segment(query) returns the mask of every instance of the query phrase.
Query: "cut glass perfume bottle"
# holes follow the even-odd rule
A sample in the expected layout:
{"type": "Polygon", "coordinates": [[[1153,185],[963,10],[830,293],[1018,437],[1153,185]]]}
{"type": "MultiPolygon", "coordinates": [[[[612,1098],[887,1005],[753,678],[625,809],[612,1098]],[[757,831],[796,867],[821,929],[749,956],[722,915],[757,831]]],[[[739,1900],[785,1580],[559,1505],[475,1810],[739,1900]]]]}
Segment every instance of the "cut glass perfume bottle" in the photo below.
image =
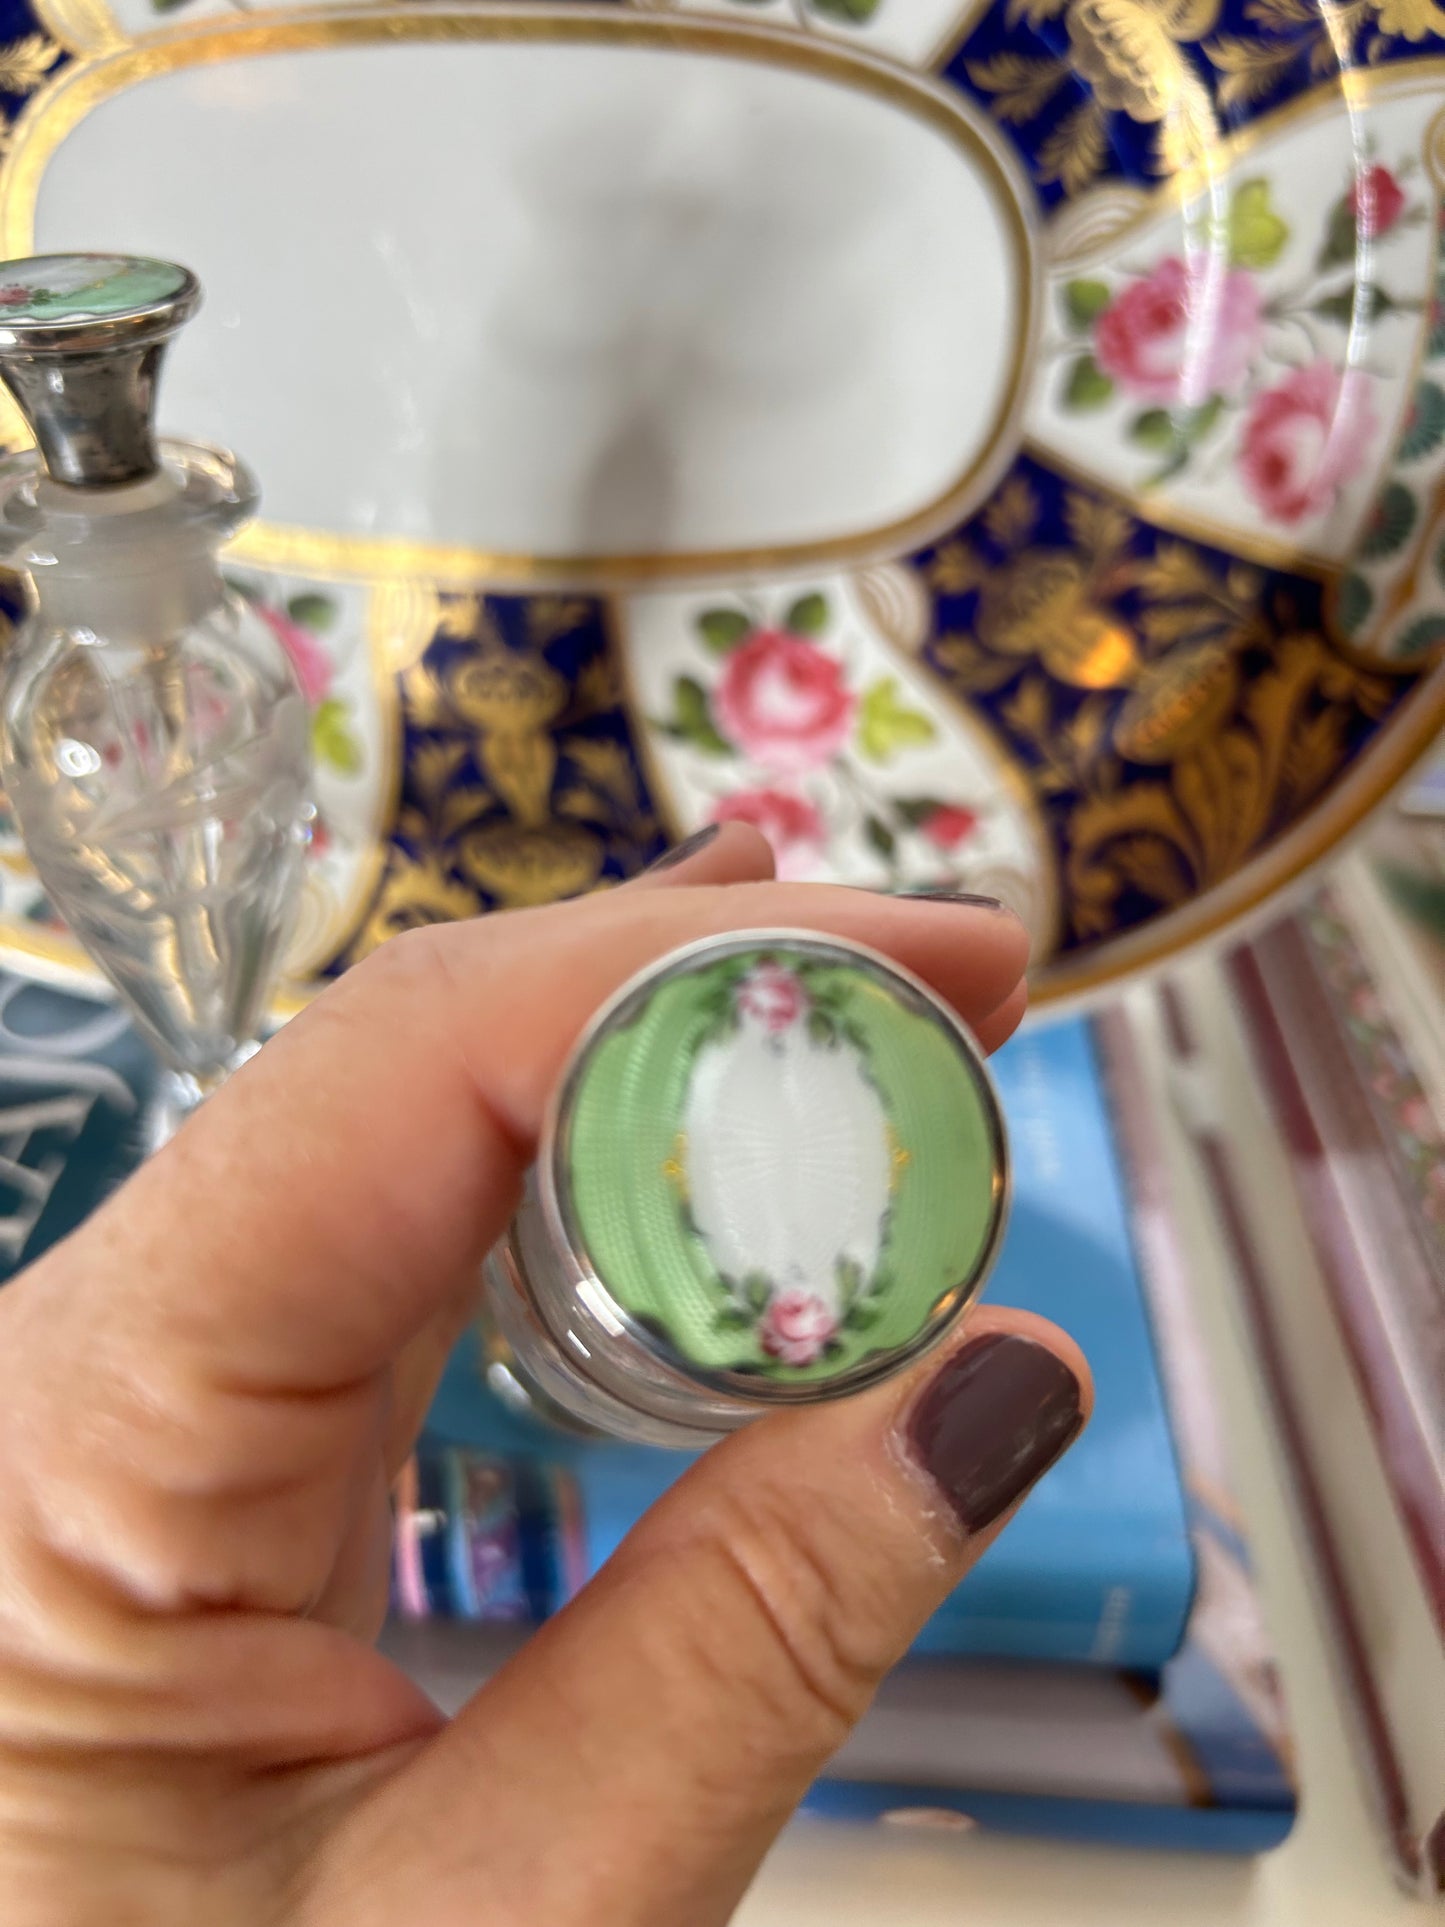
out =
{"type": "Polygon", "coordinates": [[[201,290],[188,270],[160,261],[78,254],[8,263],[0,271],[0,376],[26,416],[39,449],[0,460],[0,546],[32,581],[35,605],[6,653],[0,708],[0,772],[32,861],[55,907],[121,994],[174,1077],[181,1108],[219,1080],[254,1043],[298,891],[309,809],[310,756],[307,705],[276,637],[222,582],[217,552],[256,507],[256,485],[236,457],[215,448],[154,440],[151,411],[163,345],[195,309],[201,290]]]}

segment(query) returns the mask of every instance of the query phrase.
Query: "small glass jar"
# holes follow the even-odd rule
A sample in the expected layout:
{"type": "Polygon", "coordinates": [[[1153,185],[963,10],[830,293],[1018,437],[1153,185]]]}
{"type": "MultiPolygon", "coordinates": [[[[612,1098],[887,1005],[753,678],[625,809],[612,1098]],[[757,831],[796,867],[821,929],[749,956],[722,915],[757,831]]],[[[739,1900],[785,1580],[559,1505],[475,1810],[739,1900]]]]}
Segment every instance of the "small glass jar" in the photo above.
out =
{"type": "Polygon", "coordinates": [[[568,1427],[694,1449],[770,1410],[846,1396],[905,1368],[942,1339],[981,1290],[1001,1243],[1008,1207],[1008,1152],[1002,1113],[976,1042],[955,1012],[909,971],[859,943],[797,931],[753,930],[704,940],[674,952],[627,983],[588,1025],[560,1082],[522,1208],[485,1264],[487,1380],[504,1399],[568,1427]]]}

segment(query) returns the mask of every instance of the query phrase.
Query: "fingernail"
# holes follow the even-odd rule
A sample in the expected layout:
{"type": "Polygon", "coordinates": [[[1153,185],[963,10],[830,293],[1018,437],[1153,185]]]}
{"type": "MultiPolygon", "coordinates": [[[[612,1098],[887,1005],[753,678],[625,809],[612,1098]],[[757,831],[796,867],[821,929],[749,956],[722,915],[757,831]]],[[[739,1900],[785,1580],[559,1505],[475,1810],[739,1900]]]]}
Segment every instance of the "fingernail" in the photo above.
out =
{"type": "Polygon", "coordinates": [[[939,890],[917,890],[900,893],[916,900],[982,908],[994,911],[1004,911],[1007,907],[1002,900],[989,895],[973,893],[939,890]]]}
{"type": "Polygon", "coordinates": [[[938,1485],[967,1533],[978,1533],[1007,1511],[1054,1463],[1083,1427],[1080,1386],[1073,1372],[1043,1345],[1009,1333],[989,1333],[967,1344],[948,1359],[922,1393],[906,1424],[911,1454],[938,1485]]]}
{"type": "Polygon", "coordinates": [[[720,825],[714,823],[699,830],[666,852],[647,867],[647,873],[653,873],[667,869],[686,861],[709,845],[719,835],[720,825]]]}

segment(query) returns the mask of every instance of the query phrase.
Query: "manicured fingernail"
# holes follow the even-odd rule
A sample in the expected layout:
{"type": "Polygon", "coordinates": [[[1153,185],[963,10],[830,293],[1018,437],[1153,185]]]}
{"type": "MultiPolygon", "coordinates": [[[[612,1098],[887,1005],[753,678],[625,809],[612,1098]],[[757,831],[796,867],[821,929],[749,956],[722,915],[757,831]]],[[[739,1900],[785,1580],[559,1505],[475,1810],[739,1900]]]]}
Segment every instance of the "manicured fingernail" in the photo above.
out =
{"type": "Polygon", "coordinates": [[[1004,911],[1007,907],[1001,899],[984,894],[939,890],[918,890],[901,893],[916,900],[981,908],[993,911],[1004,911]]]}
{"type": "Polygon", "coordinates": [[[720,826],[714,823],[699,830],[666,852],[649,866],[647,873],[653,873],[667,869],[686,861],[709,845],[718,836],[720,826]]]}
{"type": "Polygon", "coordinates": [[[1017,1335],[991,1332],[965,1345],[945,1362],[921,1394],[907,1421],[907,1440],[913,1457],[936,1482],[967,1532],[980,1532],[1012,1506],[1050,1467],[1083,1428],[1080,1387],[1074,1373],[1046,1347],[1017,1335]]]}

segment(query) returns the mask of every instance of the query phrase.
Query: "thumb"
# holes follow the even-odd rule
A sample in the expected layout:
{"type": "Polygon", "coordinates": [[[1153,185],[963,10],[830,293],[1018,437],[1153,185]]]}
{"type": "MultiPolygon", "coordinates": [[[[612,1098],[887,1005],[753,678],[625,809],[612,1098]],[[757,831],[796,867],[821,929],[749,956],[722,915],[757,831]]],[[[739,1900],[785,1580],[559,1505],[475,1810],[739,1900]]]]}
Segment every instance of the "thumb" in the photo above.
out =
{"type": "Polygon", "coordinates": [[[977,1313],[951,1352],[866,1395],[765,1418],[710,1451],[646,1517],[594,1581],[399,1775],[374,1792],[348,1825],[338,1856],[352,1922],[394,1918],[397,1899],[374,1843],[404,1836],[436,1882],[427,1917],[437,1924],[474,1919],[479,1892],[488,1895],[487,1920],[702,1926],[727,1919],[776,1833],[929,1616],[990,1545],[1027,1491],[1082,1430],[1092,1398],[1087,1367],[1071,1339],[1029,1314],[991,1309],[977,1313]]]}

